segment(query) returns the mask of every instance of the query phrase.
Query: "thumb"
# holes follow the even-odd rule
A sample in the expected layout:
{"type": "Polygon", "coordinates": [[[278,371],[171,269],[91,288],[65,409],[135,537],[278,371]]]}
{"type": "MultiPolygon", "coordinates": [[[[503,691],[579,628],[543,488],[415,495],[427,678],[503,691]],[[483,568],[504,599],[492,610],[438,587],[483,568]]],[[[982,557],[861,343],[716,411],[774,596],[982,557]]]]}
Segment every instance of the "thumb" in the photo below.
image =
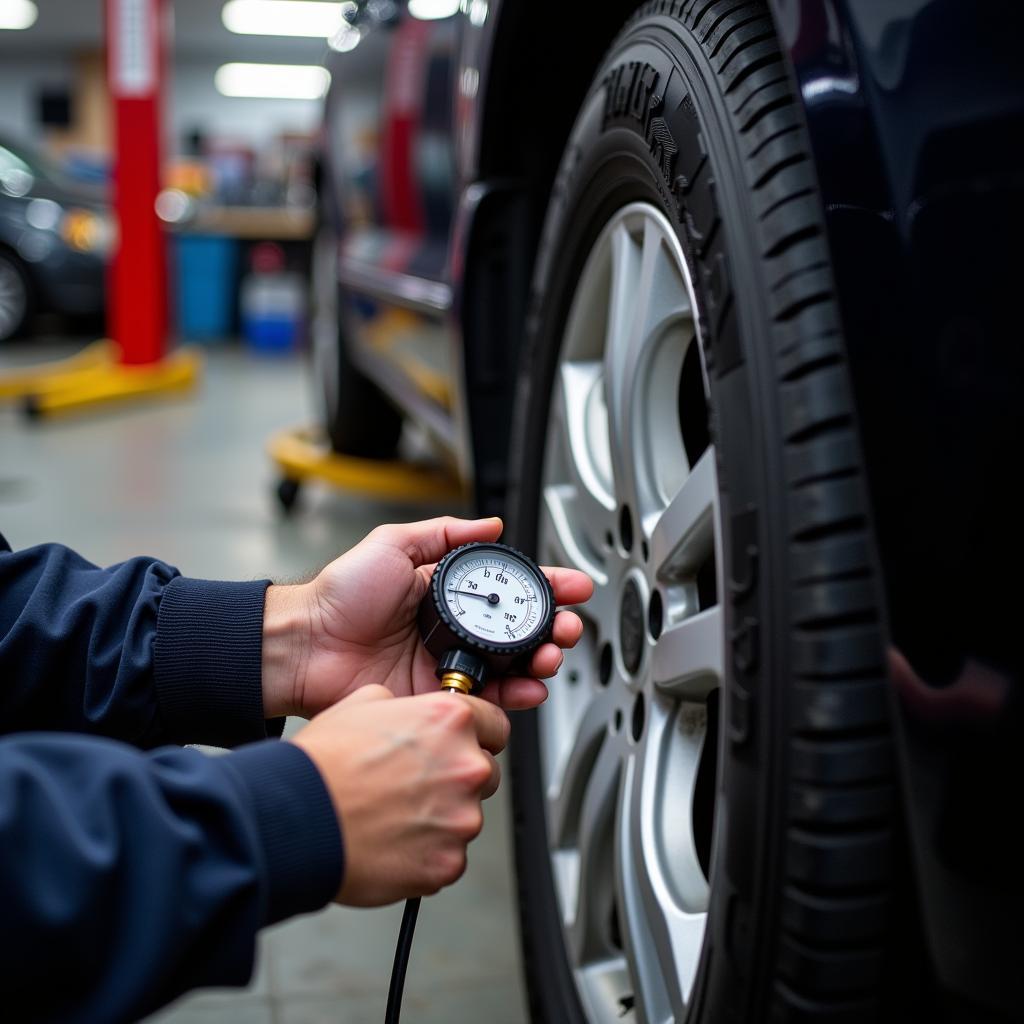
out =
{"type": "Polygon", "coordinates": [[[344,706],[348,707],[365,703],[394,699],[394,694],[384,686],[379,684],[367,684],[360,687],[340,701],[337,706],[344,706]]]}
{"type": "Polygon", "coordinates": [[[500,535],[504,526],[500,518],[468,520],[451,517],[440,518],[412,523],[392,525],[380,528],[388,541],[406,552],[416,566],[436,562],[451,549],[473,541],[495,541],[500,535]]]}

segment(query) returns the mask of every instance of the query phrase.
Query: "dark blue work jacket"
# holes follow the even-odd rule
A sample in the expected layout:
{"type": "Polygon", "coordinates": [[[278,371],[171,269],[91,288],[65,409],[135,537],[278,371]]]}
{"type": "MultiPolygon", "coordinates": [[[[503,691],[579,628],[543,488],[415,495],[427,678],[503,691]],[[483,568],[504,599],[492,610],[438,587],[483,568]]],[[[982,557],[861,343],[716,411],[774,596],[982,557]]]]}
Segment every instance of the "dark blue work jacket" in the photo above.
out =
{"type": "Polygon", "coordinates": [[[267,583],[221,583],[187,579],[157,560],[139,558],[102,570],[62,546],[49,544],[14,553],[0,536],[0,1018],[20,1021],[113,1022],[137,1019],[194,986],[244,984],[252,972],[256,934],[263,925],[323,906],[339,888],[342,871],[342,840],[325,786],[310,759],[295,745],[266,738],[281,727],[263,720],[260,673],[263,606],[267,583]],[[179,746],[190,742],[243,747],[215,758],[179,746]]]}

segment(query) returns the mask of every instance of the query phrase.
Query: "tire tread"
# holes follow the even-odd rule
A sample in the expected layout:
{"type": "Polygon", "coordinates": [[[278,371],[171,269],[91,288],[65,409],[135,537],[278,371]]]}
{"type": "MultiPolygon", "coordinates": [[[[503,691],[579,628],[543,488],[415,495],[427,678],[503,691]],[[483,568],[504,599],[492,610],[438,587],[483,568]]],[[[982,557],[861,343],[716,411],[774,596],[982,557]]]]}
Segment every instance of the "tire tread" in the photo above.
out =
{"type": "MultiPolygon", "coordinates": [[[[802,105],[774,31],[772,16],[764,0],[648,0],[624,30],[657,16],[700,48],[731,126],[752,220],[751,248],[759,255],[765,281],[771,350],[777,385],[786,502],[783,508],[789,591],[787,614],[790,684],[784,716],[788,736],[780,776],[782,826],[781,891],[775,906],[779,937],[768,942],[770,1005],[757,1007],[758,1019],[819,1024],[859,1024],[876,1018],[894,840],[891,827],[897,804],[879,574],[874,554],[866,486],[822,207],[802,105]]],[[[715,167],[706,154],[683,196],[712,188],[715,167]]],[[[716,217],[703,233],[698,258],[721,248],[722,218],[716,217]]],[[[719,335],[741,315],[729,293],[715,316],[719,335]]]]}

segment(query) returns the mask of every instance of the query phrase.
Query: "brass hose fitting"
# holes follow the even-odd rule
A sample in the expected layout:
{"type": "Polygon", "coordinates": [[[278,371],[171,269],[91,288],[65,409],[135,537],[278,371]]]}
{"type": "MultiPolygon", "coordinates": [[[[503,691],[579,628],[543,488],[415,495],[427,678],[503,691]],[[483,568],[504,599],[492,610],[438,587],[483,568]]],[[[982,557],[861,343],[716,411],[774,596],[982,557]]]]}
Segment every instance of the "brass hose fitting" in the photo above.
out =
{"type": "Polygon", "coordinates": [[[443,674],[441,680],[441,689],[450,692],[458,692],[467,695],[471,693],[474,683],[472,679],[467,675],[458,671],[450,670],[443,674]]]}

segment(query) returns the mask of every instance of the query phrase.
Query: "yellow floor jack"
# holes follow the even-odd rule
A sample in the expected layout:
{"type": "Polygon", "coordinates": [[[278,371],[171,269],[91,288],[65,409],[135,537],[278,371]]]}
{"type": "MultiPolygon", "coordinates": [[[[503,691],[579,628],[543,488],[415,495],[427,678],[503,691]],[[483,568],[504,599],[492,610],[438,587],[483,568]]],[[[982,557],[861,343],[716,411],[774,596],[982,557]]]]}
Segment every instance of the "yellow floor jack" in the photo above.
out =
{"type": "Polygon", "coordinates": [[[292,512],[304,483],[318,481],[334,488],[370,497],[406,501],[462,502],[466,496],[466,490],[456,474],[439,465],[398,460],[374,460],[339,454],[312,429],[301,428],[279,432],[268,441],[268,454],[281,473],[277,488],[277,497],[285,513],[292,512]]]}
{"type": "Polygon", "coordinates": [[[201,374],[202,362],[200,355],[194,349],[182,348],[153,364],[130,365],[120,362],[118,345],[110,340],[99,340],[69,358],[0,373],[0,399],[20,401],[25,412],[30,418],[50,417],[116,403],[177,394],[193,389],[201,374]]]}

